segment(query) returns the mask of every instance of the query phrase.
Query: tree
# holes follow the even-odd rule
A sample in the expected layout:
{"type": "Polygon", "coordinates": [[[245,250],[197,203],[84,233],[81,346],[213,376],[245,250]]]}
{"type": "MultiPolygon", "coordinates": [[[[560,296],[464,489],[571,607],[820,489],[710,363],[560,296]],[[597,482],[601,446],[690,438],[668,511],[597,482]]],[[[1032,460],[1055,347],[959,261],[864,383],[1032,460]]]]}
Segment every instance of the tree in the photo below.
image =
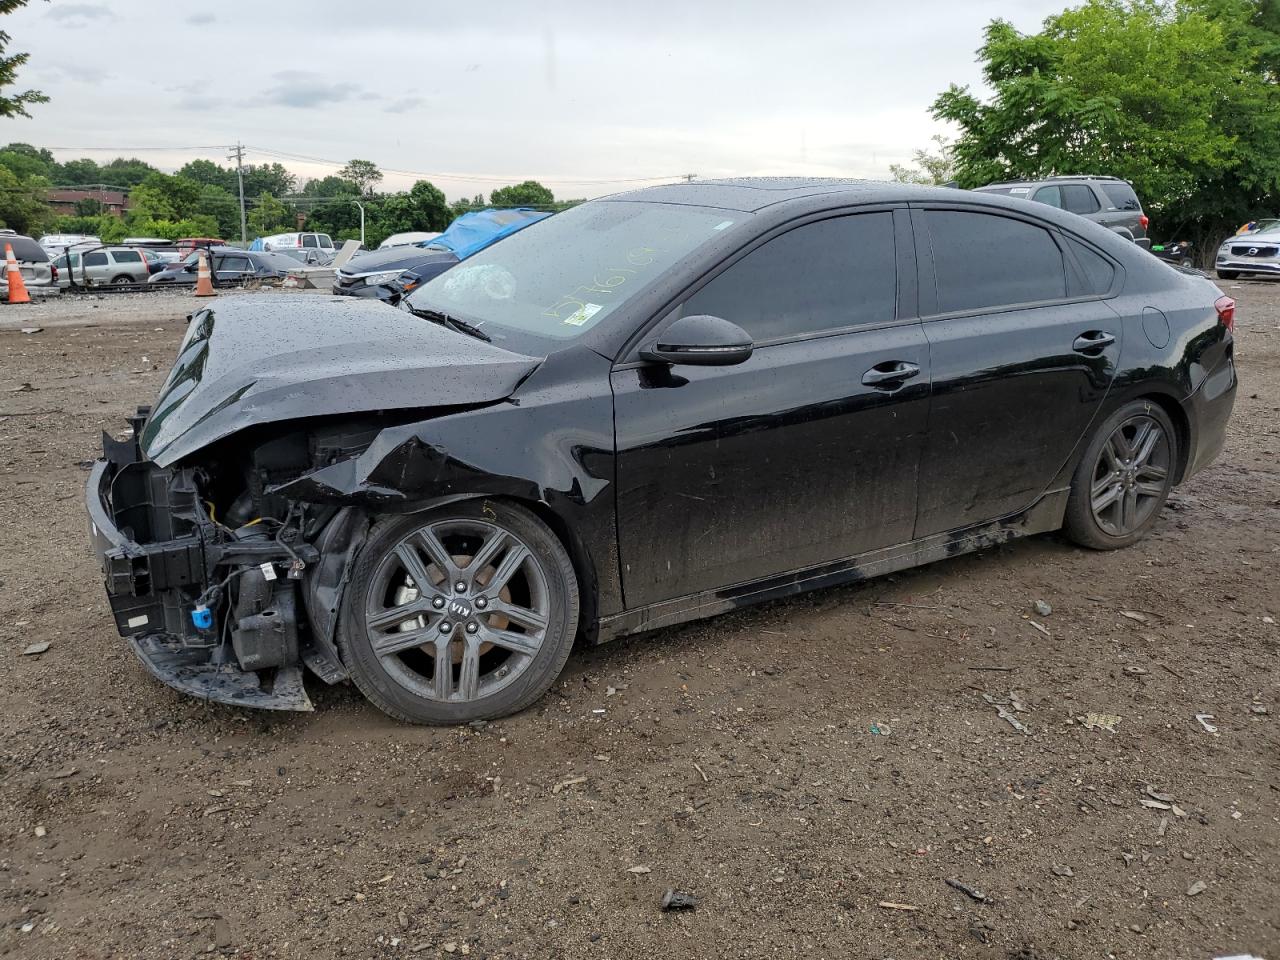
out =
{"type": "MultiPolygon", "coordinates": [[[[0,91],[15,84],[18,70],[29,60],[29,53],[17,53],[10,56],[5,56],[11,37],[7,32],[0,31],[0,91]]],[[[36,90],[28,90],[7,96],[0,95],[0,117],[30,116],[26,108],[30,104],[43,103],[48,102],[48,97],[36,90]]],[[[0,0],[0,15],[9,14],[26,5],[29,0],[0,0]]]]}
{"type": "Polygon", "coordinates": [[[159,172],[156,168],[138,158],[116,158],[100,168],[102,183],[112,186],[128,189],[138,185],[144,181],[150,174],[159,172]]]}
{"type": "Polygon", "coordinates": [[[75,201],[74,206],[77,217],[81,217],[90,218],[100,216],[105,212],[102,202],[95,198],[89,197],[75,201]]]}
{"type": "MultiPolygon", "coordinates": [[[[247,165],[243,167],[244,188],[246,197],[269,193],[276,197],[288,195],[295,189],[296,177],[278,162],[264,165],[247,165]]],[[[238,187],[235,168],[227,170],[229,177],[226,188],[234,193],[238,187]]]]}
{"type": "Polygon", "coordinates": [[[368,195],[372,193],[374,186],[383,180],[383,174],[372,161],[357,159],[351,159],[338,173],[338,177],[347,180],[356,184],[361,194],[368,195]]]}
{"type": "Polygon", "coordinates": [[[0,165],[0,224],[7,228],[26,234],[39,233],[52,218],[52,212],[46,201],[49,187],[49,182],[38,176],[22,180],[6,167],[0,165]]]}
{"type": "Polygon", "coordinates": [[[490,204],[495,207],[551,207],[554,203],[554,196],[551,190],[532,179],[516,185],[500,188],[490,193],[490,204]]]}
{"type": "Polygon", "coordinates": [[[49,150],[36,148],[24,143],[11,143],[0,151],[0,164],[8,168],[20,179],[38,176],[49,178],[57,165],[49,150]]]}
{"type": "Polygon", "coordinates": [[[69,161],[55,167],[50,177],[57,185],[72,186],[98,184],[105,183],[103,173],[96,161],[88,158],[69,161]]]}
{"type": "Polygon", "coordinates": [[[239,208],[238,199],[222,187],[214,185],[204,185],[200,189],[195,208],[198,213],[213,218],[217,224],[215,236],[224,237],[239,236],[239,208]]]}
{"type": "Polygon", "coordinates": [[[177,175],[205,186],[216,186],[230,193],[238,190],[236,172],[234,168],[224,168],[217,164],[206,159],[197,159],[188,162],[177,171],[177,175]]]}
{"type": "Polygon", "coordinates": [[[276,233],[290,226],[291,212],[285,204],[269,193],[262,193],[257,198],[247,217],[249,231],[254,234],[260,236],[276,233]]]}
{"type": "Polygon", "coordinates": [[[1272,71],[1280,61],[1280,37],[1274,0],[1092,0],[1047,19],[1041,32],[1023,35],[1002,19],[988,25],[979,56],[992,97],[985,101],[955,84],[935,99],[933,115],[960,126],[961,134],[951,148],[960,185],[970,187],[1002,179],[1034,178],[1052,174],[1104,173],[1131,180],[1163,234],[1193,240],[1202,252],[1211,253],[1220,234],[1268,207],[1280,191],[1280,89],[1272,71]]]}
{"type": "Polygon", "coordinates": [[[931,139],[939,151],[934,155],[923,149],[917,149],[913,153],[914,168],[899,164],[890,164],[890,171],[895,182],[938,186],[947,184],[955,179],[955,163],[951,155],[949,142],[941,135],[935,135],[931,139]]]}

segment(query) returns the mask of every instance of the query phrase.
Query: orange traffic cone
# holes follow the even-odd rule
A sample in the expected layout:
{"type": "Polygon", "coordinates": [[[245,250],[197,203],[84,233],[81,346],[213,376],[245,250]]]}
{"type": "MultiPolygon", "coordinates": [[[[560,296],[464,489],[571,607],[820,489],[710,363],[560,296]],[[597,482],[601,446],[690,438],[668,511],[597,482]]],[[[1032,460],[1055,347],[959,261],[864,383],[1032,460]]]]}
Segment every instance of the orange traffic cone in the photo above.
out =
{"type": "Polygon", "coordinates": [[[5,248],[8,289],[7,302],[11,304],[30,303],[31,299],[25,288],[20,269],[15,258],[11,244],[6,243],[5,248]]]}
{"type": "Polygon", "coordinates": [[[197,278],[194,295],[198,297],[211,297],[216,295],[212,283],[211,274],[205,251],[201,250],[199,254],[197,278]]]}

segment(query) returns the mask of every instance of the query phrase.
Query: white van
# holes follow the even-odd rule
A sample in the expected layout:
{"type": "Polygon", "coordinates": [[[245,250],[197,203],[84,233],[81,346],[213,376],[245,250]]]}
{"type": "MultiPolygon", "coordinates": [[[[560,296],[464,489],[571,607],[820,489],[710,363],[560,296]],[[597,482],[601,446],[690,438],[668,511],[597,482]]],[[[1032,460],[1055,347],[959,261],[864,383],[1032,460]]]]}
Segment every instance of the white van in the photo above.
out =
{"type": "Polygon", "coordinates": [[[262,250],[267,251],[278,251],[284,248],[293,248],[316,249],[324,250],[332,254],[335,250],[333,242],[329,235],[322,233],[300,232],[296,233],[286,233],[269,236],[262,238],[262,250]]]}

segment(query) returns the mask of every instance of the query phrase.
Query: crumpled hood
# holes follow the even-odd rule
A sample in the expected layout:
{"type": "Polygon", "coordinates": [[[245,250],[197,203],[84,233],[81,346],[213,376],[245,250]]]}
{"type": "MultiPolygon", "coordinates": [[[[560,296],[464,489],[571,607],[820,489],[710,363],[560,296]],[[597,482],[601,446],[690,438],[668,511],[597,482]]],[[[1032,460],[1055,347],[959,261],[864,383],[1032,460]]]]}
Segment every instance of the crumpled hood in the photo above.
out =
{"type": "Polygon", "coordinates": [[[229,298],[194,314],[174,365],[156,401],[140,439],[144,454],[163,467],[247,427],[308,417],[387,410],[476,404],[504,400],[541,362],[461,334],[374,300],[308,295],[267,295],[229,298]]]}

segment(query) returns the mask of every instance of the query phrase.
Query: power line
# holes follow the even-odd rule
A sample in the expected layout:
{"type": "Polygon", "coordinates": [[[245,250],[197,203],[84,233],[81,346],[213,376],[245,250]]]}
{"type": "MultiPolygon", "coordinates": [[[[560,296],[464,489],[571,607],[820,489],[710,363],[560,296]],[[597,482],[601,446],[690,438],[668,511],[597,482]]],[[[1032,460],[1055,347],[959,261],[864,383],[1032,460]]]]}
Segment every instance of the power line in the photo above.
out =
{"type": "Polygon", "coordinates": [[[163,151],[191,151],[198,150],[221,151],[227,149],[225,144],[217,145],[171,146],[139,146],[117,147],[81,146],[49,146],[36,149],[45,149],[51,151],[118,152],[116,153],[163,151]]]}

